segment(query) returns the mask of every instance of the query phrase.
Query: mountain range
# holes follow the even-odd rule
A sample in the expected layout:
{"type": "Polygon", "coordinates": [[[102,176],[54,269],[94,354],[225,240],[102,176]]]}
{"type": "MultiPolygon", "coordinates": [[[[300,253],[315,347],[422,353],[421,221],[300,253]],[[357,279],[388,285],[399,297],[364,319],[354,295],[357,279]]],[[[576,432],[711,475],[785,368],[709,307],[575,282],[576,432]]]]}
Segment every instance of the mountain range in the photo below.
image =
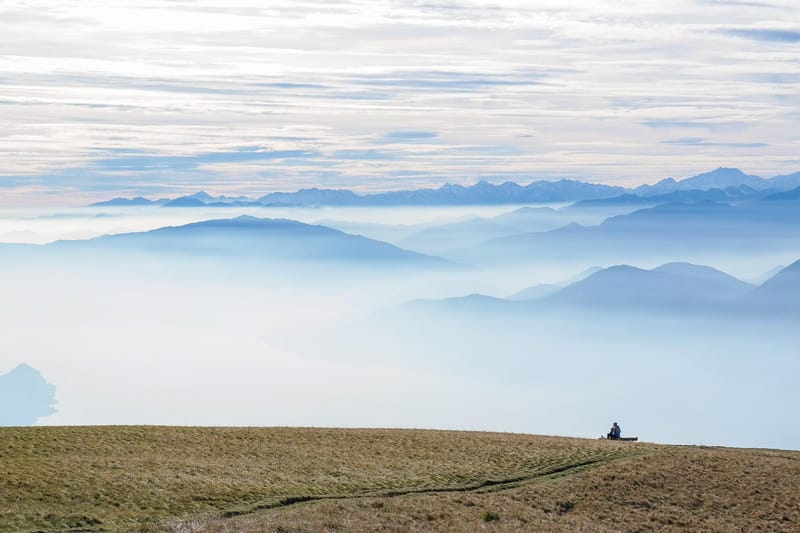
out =
{"type": "Polygon", "coordinates": [[[747,174],[738,169],[724,167],[679,181],[669,177],[651,185],[644,185],[630,189],[621,187],[569,179],[554,181],[536,181],[523,185],[513,182],[498,184],[481,181],[471,186],[446,184],[434,189],[429,188],[368,194],[358,194],[349,190],[309,188],[293,192],[274,192],[257,198],[220,196],[213,196],[203,191],[178,198],[150,200],[140,196],[133,198],[117,198],[92,204],[96,207],[157,205],[172,207],[304,206],[367,206],[492,205],[538,203],[565,203],[629,196],[639,198],[657,197],[683,191],[704,191],[719,190],[728,192],[716,193],[712,199],[721,200],[720,195],[728,194],[737,197],[752,196],[786,191],[800,187],[800,172],[767,178],[747,174]]]}
{"type": "Polygon", "coordinates": [[[686,263],[669,263],[650,270],[642,269],[627,265],[620,265],[600,270],[582,280],[568,286],[549,297],[551,302],[566,303],[576,305],[610,307],[640,307],[649,306],[666,307],[697,306],[734,300],[743,296],[755,287],[725,273],[710,267],[686,263]]]}
{"type": "Polygon", "coordinates": [[[550,313],[563,308],[607,313],[614,312],[638,312],[658,310],[682,314],[691,313],[754,313],[758,316],[779,315],[796,315],[800,310],[800,260],[778,272],[760,286],[744,282],[726,273],[708,266],[685,263],[668,263],[649,270],[623,264],[597,270],[585,277],[565,286],[539,285],[519,292],[506,299],[474,294],[467,296],[437,300],[421,300],[409,303],[412,309],[420,307],[462,312],[519,313],[539,312],[550,313]]]}
{"type": "Polygon", "coordinates": [[[752,298],[754,302],[761,306],[762,309],[778,309],[790,313],[800,313],[800,259],[780,271],[758,287],[752,294],[752,298]]]}
{"type": "Polygon", "coordinates": [[[274,219],[241,216],[230,219],[216,219],[141,232],[108,235],[86,240],[57,241],[48,245],[3,245],[2,250],[26,250],[35,253],[54,251],[78,257],[95,257],[99,254],[107,253],[114,257],[130,254],[150,253],[166,257],[203,258],[229,262],[237,259],[267,261],[275,263],[304,263],[322,265],[345,263],[355,266],[395,265],[409,267],[439,268],[454,267],[453,263],[439,258],[402,249],[387,243],[325,227],[284,219],[274,219]]]}
{"type": "Polygon", "coordinates": [[[747,174],[736,168],[721,167],[715,170],[697,175],[678,181],[673,178],[667,178],[653,185],[643,185],[634,189],[634,193],[641,196],[647,196],[665,194],[678,191],[697,190],[724,189],[731,187],[747,187],[760,191],[773,190],[780,191],[797,188],[800,184],[800,172],[787,175],[781,175],[768,178],[747,174]]]}
{"type": "Polygon", "coordinates": [[[572,223],[551,231],[537,231],[495,238],[477,245],[448,253],[449,257],[461,261],[480,263],[519,263],[533,260],[572,259],[576,258],[608,262],[640,261],[644,259],[673,260],[693,258],[697,253],[716,252],[738,252],[744,249],[768,251],[800,248],[800,197],[794,199],[789,194],[780,201],[763,198],[734,205],[710,201],[669,203],[645,207],[629,213],[609,217],[600,224],[588,226],[572,223]]]}

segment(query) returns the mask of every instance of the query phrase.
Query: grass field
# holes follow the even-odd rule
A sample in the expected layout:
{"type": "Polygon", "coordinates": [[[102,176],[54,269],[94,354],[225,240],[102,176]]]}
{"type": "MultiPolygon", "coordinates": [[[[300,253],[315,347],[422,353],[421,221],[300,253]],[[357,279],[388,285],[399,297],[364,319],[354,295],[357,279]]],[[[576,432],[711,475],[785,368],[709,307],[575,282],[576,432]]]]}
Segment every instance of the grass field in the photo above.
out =
{"type": "Polygon", "coordinates": [[[293,531],[524,530],[653,530],[676,529],[797,531],[800,527],[800,452],[669,446],[510,434],[407,430],[359,430],[262,428],[94,427],[0,428],[0,531],[293,531]]]}

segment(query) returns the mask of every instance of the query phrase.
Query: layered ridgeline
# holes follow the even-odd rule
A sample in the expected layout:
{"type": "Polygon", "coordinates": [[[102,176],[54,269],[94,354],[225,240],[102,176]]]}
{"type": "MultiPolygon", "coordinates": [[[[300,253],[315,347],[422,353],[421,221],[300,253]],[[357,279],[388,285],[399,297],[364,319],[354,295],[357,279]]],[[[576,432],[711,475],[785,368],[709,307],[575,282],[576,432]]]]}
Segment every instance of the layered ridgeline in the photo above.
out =
{"type": "MultiPolygon", "coordinates": [[[[599,224],[589,226],[573,223],[548,231],[534,230],[530,232],[507,235],[453,251],[449,256],[462,261],[481,263],[507,263],[550,260],[589,260],[594,263],[692,260],[714,261],[712,254],[738,255],[743,250],[766,253],[776,251],[800,250],[800,234],[797,230],[800,219],[800,196],[787,195],[765,197],[736,203],[726,203],[707,200],[695,202],[670,202],[653,206],[635,207],[633,211],[609,217],[599,224]]],[[[597,207],[583,204],[570,207],[565,213],[596,212],[597,207]]]]}
{"type": "Polygon", "coordinates": [[[800,314],[800,261],[798,261],[779,271],[760,286],[751,295],[751,300],[763,310],[779,309],[789,313],[800,314]]]}
{"type": "Polygon", "coordinates": [[[301,263],[322,265],[339,263],[353,265],[397,265],[433,268],[454,267],[455,265],[443,259],[405,250],[384,242],[318,225],[307,224],[292,220],[259,218],[248,216],[240,216],[232,219],[217,219],[149,231],[110,235],[84,240],[58,241],[48,245],[7,245],[0,247],[0,252],[8,257],[33,256],[52,253],[81,258],[91,258],[148,254],[163,257],[203,258],[229,262],[255,260],[276,263],[301,263]]]}
{"type": "Polygon", "coordinates": [[[794,320],[800,307],[800,259],[789,266],[781,269],[760,285],[751,284],[712,267],[687,263],[668,263],[652,269],[645,269],[627,265],[617,265],[606,268],[593,268],[562,283],[533,285],[503,298],[474,294],[463,297],[416,301],[405,305],[415,309],[424,308],[447,311],[504,312],[511,314],[546,313],[565,308],[590,312],[613,313],[635,313],[672,312],[685,316],[689,314],[723,314],[759,318],[775,316],[794,320]]]}
{"type": "Polygon", "coordinates": [[[682,180],[667,178],[653,185],[643,185],[633,189],[569,179],[554,181],[534,181],[525,185],[512,182],[497,184],[481,181],[471,186],[447,184],[435,189],[422,189],[369,194],[358,194],[349,190],[312,188],[291,192],[275,192],[256,198],[241,196],[213,196],[203,191],[175,198],[149,199],[140,196],[132,198],[118,198],[93,204],[93,206],[136,206],[159,205],[168,207],[308,206],[413,206],[436,205],[487,205],[576,202],[585,200],[619,198],[620,202],[651,201],[645,199],[689,191],[713,191],[712,199],[756,197],[800,188],[800,172],[767,178],[746,174],[738,169],[720,168],[715,170],[682,180]]]}

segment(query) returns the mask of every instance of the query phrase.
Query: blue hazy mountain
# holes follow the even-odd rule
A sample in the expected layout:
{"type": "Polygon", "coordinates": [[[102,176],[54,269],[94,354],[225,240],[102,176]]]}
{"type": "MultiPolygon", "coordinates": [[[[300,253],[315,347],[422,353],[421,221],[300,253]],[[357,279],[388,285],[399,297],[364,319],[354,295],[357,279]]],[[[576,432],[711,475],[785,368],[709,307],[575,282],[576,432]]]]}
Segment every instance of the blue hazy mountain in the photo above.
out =
{"type": "Polygon", "coordinates": [[[604,197],[622,193],[625,189],[618,187],[564,179],[559,181],[535,181],[525,185],[509,182],[498,184],[481,181],[471,186],[464,186],[456,184],[447,184],[435,189],[423,189],[359,195],[347,190],[304,189],[294,193],[271,193],[259,199],[262,204],[296,206],[300,205],[385,206],[428,205],[485,205],[539,203],[574,201],[579,199],[604,197]]]}
{"type": "Polygon", "coordinates": [[[668,193],[683,190],[698,190],[723,189],[745,185],[754,189],[769,188],[764,183],[764,179],[758,176],[747,174],[736,168],[721,167],[711,171],[678,181],[673,178],[667,178],[653,185],[644,185],[634,189],[635,194],[647,196],[668,193]]]}
{"type": "Polygon", "coordinates": [[[241,197],[236,198],[223,196],[216,197],[212,197],[206,193],[202,192],[180,197],[162,203],[162,207],[169,208],[181,208],[224,207],[228,208],[233,207],[258,207],[263,205],[258,202],[241,197]]]}
{"type": "Polygon", "coordinates": [[[796,202],[800,201],[800,187],[782,192],[778,192],[767,195],[763,200],[769,202],[796,202]]]}
{"type": "Polygon", "coordinates": [[[629,214],[614,216],[595,226],[584,226],[573,224],[552,231],[530,233],[493,239],[470,249],[461,250],[450,255],[463,261],[492,264],[559,259],[585,259],[601,262],[636,262],[649,258],[660,260],[679,260],[713,252],[738,252],[745,248],[761,251],[785,250],[800,246],[800,233],[796,229],[800,223],[800,210],[791,202],[774,202],[760,200],[733,206],[719,202],[672,203],[641,209],[629,214]]]}
{"type": "Polygon", "coordinates": [[[204,191],[200,191],[188,196],[189,198],[193,198],[201,201],[206,204],[233,204],[242,202],[249,203],[253,203],[252,199],[245,196],[238,196],[234,197],[222,195],[216,196],[211,195],[204,191]]]}
{"type": "Polygon", "coordinates": [[[204,207],[208,204],[200,199],[192,196],[183,196],[164,203],[162,207],[204,207]]]}
{"type": "Polygon", "coordinates": [[[686,313],[700,313],[733,311],[742,312],[737,307],[739,303],[747,300],[756,287],[719,270],[706,266],[687,263],[668,263],[653,269],[647,270],[628,265],[620,265],[598,270],[584,278],[566,286],[556,286],[538,285],[528,290],[537,289],[546,294],[534,294],[534,298],[519,298],[524,291],[507,299],[497,298],[475,294],[463,297],[411,302],[409,309],[414,308],[462,313],[501,313],[509,315],[541,314],[548,315],[569,309],[603,313],[651,311],[686,313]]]}
{"type": "Polygon", "coordinates": [[[421,189],[414,191],[402,191],[376,194],[365,197],[371,205],[466,205],[544,203],[575,201],[579,199],[606,197],[625,192],[621,187],[563,179],[558,181],[535,181],[523,186],[513,182],[506,182],[498,185],[481,181],[472,186],[466,186],[447,184],[437,189],[421,189]]]}
{"type": "Polygon", "coordinates": [[[572,218],[567,212],[546,207],[522,207],[511,212],[492,217],[475,217],[425,228],[397,241],[398,246],[418,251],[435,254],[454,249],[475,245],[487,240],[499,237],[534,231],[543,231],[560,227],[570,222],[572,218]]]}
{"type": "Polygon", "coordinates": [[[145,232],[110,235],[83,241],[60,241],[44,247],[82,253],[107,251],[136,253],[145,252],[163,255],[203,256],[223,260],[243,258],[283,261],[364,263],[390,263],[436,267],[450,264],[445,260],[408,251],[380,241],[349,234],[323,226],[306,224],[292,220],[259,218],[248,216],[241,216],[236,218],[211,220],[174,227],[167,227],[145,232]]]}
{"type": "Polygon", "coordinates": [[[753,286],[725,273],[710,267],[683,263],[670,263],[651,270],[646,270],[626,265],[620,265],[601,270],[561,290],[551,297],[547,301],[577,305],[605,308],[646,307],[695,307],[730,302],[742,297],[752,290],[753,286]]]}
{"type": "Polygon", "coordinates": [[[786,191],[800,187],[800,172],[796,172],[791,174],[775,176],[767,180],[770,188],[780,191],[786,191]]]}
{"type": "Polygon", "coordinates": [[[756,285],[761,285],[767,281],[786,268],[786,265],[778,265],[759,275],[751,278],[749,281],[756,285]]]}
{"type": "Polygon", "coordinates": [[[704,173],[682,180],[678,181],[673,178],[667,178],[653,185],[643,185],[634,189],[633,193],[640,196],[652,196],[670,193],[678,191],[722,189],[745,187],[758,191],[774,190],[781,191],[795,188],[800,186],[800,172],[768,178],[747,174],[736,168],[721,167],[709,172],[704,173]]]}
{"type": "Polygon", "coordinates": [[[569,202],[590,198],[600,198],[619,195],[627,190],[621,187],[565,179],[558,181],[534,181],[524,186],[510,181],[499,185],[481,181],[471,186],[447,184],[435,189],[422,189],[360,195],[348,190],[310,188],[292,192],[277,192],[268,194],[256,199],[244,197],[212,197],[203,192],[178,198],[165,202],[160,202],[143,199],[131,199],[119,198],[105,202],[98,202],[92,206],[125,205],[143,205],[164,203],[169,207],[200,207],[204,205],[234,204],[240,202],[248,205],[281,206],[396,206],[419,205],[490,205],[569,202]]]}
{"type": "Polygon", "coordinates": [[[55,413],[55,386],[48,383],[37,370],[26,364],[21,364],[9,372],[0,376],[0,426],[25,426],[33,424],[40,418],[55,413]]]}
{"type": "Polygon", "coordinates": [[[144,206],[161,205],[169,207],[191,207],[214,206],[222,206],[261,205],[256,201],[247,197],[243,196],[232,197],[223,195],[217,196],[212,196],[204,191],[200,191],[191,195],[187,195],[172,199],[164,199],[152,200],[139,196],[132,198],[119,197],[110,200],[93,203],[89,207],[118,206],[144,206]]]}
{"type": "Polygon", "coordinates": [[[667,203],[687,203],[712,201],[717,202],[735,202],[760,198],[765,196],[765,191],[757,190],[747,185],[738,186],[731,186],[724,189],[716,188],[705,190],[679,190],[668,193],[645,196],[630,193],[610,198],[583,200],[574,204],[571,208],[582,208],[604,206],[652,206],[667,203]]]}
{"type": "Polygon", "coordinates": [[[156,205],[165,202],[160,200],[150,200],[141,196],[139,196],[132,198],[124,198],[120,197],[105,201],[97,202],[89,205],[92,207],[115,206],[137,206],[156,205]]]}
{"type": "Polygon", "coordinates": [[[794,314],[800,312],[800,260],[784,268],[752,292],[750,300],[761,307],[774,312],[789,312],[794,314]]]}
{"type": "Polygon", "coordinates": [[[552,283],[534,285],[521,290],[509,296],[508,299],[514,301],[521,301],[541,299],[552,295],[561,290],[564,286],[560,284],[552,283]]]}
{"type": "Polygon", "coordinates": [[[582,280],[601,270],[601,267],[592,267],[572,277],[559,283],[539,284],[528,287],[518,291],[509,296],[508,299],[513,300],[529,300],[540,299],[552,295],[567,286],[582,280]]]}
{"type": "MultiPolygon", "coordinates": [[[[176,199],[151,201],[141,197],[131,199],[117,198],[91,205],[101,206],[149,205],[181,200],[176,204],[170,203],[170,207],[201,206],[186,199],[197,200],[204,205],[329,206],[493,205],[572,202],[617,197],[627,194],[640,197],[660,196],[680,191],[708,191],[714,189],[740,195],[749,191],[784,191],[800,187],[800,172],[768,178],[747,174],[738,169],[721,167],[717,169],[678,181],[673,178],[667,178],[653,185],[643,185],[633,189],[568,179],[553,181],[538,180],[524,185],[513,182],[498,184],[482,181],[470,186],[447,184],[440,187],[360,195],[350,190],[309,188],[293,192],[274,192],[256,199],[245,197],[211,196],[203,191],[176,199]]],[[[682,197],[674,197],[660,201],[687,201],[682,197]]],[[[702,199],[722,200],[720,193],[702,199]]]]}
{"type": "Polygon", "coordinates": [[[348,190],[341,190],[310,188],[291,193],[285,192],[277,192],[268,194],[258,199],[259,204],[271,206],[348,206],[359,205],[361,198],[353,192],[348,190]]]}
{"type": "MultiPolygon", "coordinates": [[[[679,181],[669,177],[654,185],[645,185],[632,189],[615,186],[564,179],[557,181],[534,181],[526,185],[510,182],[497,184],[481,181],[471,186],[447,184],[435,189],[423,189],[359,195],[347,190],[306,189],[293,193],[271,193],[259,199],[260,203],[274,205],[357,205],[380,206],[419,205],[489,205],[572,202],[613,197],[628,193],[638,196],[651,196],[691,190],[702,191],[717,189],[725,192],[712,194],[698,199],[722,200],[745,197],[749,194],[773,189],[777,191],[786,190],[800,186],[800,172],[788,175],[765,178],[744,173],[738,169],[724,167],[679,181]]],[[[685,201],[686,199],[677,196],[663,201],[685,201]]]]}

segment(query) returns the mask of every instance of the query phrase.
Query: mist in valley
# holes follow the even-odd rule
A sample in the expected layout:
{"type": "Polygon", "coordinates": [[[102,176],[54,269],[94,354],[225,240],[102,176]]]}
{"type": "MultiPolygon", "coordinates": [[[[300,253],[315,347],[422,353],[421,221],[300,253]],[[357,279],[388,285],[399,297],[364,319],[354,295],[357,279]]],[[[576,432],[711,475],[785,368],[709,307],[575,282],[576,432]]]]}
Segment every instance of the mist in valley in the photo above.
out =
{"type": "MultiPolygon", "coordinates": [[[[648,441],[798,448],[800,430],[787,423],[800,399],[791,379],[799,373],[795,308],[768,305],[773,297],[758,297],[760,283],[800,258],[800,245],[790,230],[763,242],[761,253],[684,237],[685,224],[660,221],[662,230],[643,247],[641,225],[629,230],[624,217],[638,215],[629,206],[588,210],[566,205],[344,208],[93,208],[2,212],[0,234],[15,235],[0,247],[0,324],[0,373],[26,362],[56,387],[57,412],[38,417],[39,424],[128,424],[430,427],[524,432],[596,437],[616,418],[626,433],[648,441]],[[683,267],[657,268],[669,262],[705,264],[721,272],[683,267]],[[608,268],[623,263],[638,267],[631,271],[608,268]]],[[[739,222],[758,240],[773,227],[753,225],[745,216],[739,222]]]]}

